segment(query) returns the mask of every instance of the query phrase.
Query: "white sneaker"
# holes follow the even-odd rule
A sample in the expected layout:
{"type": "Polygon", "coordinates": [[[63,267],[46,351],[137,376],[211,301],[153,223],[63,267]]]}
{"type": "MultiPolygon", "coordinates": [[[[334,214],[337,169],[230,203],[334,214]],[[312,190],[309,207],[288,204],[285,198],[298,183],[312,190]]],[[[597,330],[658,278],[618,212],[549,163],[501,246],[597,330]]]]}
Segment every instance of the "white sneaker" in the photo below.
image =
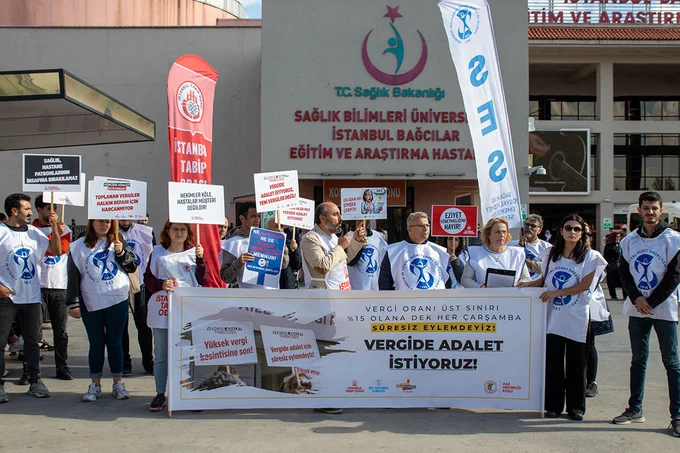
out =
{"type": "Polygon", "coordinates": [[[116,382],[118,383],[113,384],[112,392],[113,396],[117,398],[119,400],[124,400],[129,398],[130,397],[129,393],[126,389],[124,383],[121,381],[116,382]]]}
{"type": "Polygon", "coordinates": [[[81,398],[85,402],[94,402],[100,395],[101,397],[101,386],[97,385],[97,384],[93,382],[89,385],[87,393],[81,398]]]}
{"type": "Polygon", "coordinates": [[[19,339],[14,343],[9,343],[9,348],[8,352],[11,353],[17,353],[23,351],[24,347],[24,342],[23,337],[19,337],[19,339]]]}

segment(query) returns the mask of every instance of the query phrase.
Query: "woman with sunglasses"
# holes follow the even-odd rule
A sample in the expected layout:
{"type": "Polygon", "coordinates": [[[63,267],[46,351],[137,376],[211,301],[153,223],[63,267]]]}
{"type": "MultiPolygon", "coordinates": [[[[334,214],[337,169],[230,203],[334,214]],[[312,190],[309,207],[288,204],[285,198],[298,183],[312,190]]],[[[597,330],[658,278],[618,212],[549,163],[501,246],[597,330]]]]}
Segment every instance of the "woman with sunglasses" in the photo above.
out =
{"type": "Polygon", "coordinates": [[[203,258],[205,252],[199,243],[194,248],[194,234],[191,225],[182,223],[171,223],[168,219],[161,232],[161,244],[154,247],[149,264],[144,276],[144,282],[147,290],[154,293],[149,300],[148,319],[149,326],[153,328],[154,338],[154,377],[157,394],[152,401],[149,407],[150,412],[160,412],[166,403],[165,393],[167,384],[168,368],[167,364],[168,348],[168,338],[167,295],[177,287],[198,287],[204,284],[207,266],[203,258]]]}
{"type": "Polygon", "coordinates": [[[70,252],[67,299],[70,308],[69,313],[72,317],[78,319],[82,317],[89,341],[88,361],[91,380],[87,393],[81,398],[86,402],[93,402],[101,396],[101,380],[106,349],[108,353],[108,362],[113,381],[113,396],[120,400],[129,399],[129,394],[121,379],[123,368],[123,331],[128,318],[129,293],[130,287],[128,274],[134,273],[138,267],[135,254],[114,226],[114,220],[89,220],[85,232],[85,236],[70,244],[70,252]]]}
{"type": "Polygon", "coordinates": [[[542,258],[543,266],[541,279],[519,285],[527,287],[544,287],[548,288],[540,297],[542,301],[550,303],[547,318],[545,415],[549,418],[556,418],[561,415],[566,401],[567,414],[572,420],[582,421],[585,411],[586,389],[586,370],[588,354],[587,340],[589,327],[592,294],[601,278],[606,262],[599,253],[589,248],[584,219],[575,214],[570,214],[562,220],[555,244],[551,249],[544,251],[542,258]]]}
{"type": "Polygon", "coordinates": [[[526,265],[526,255],[523,248],[513,247],[507,247],[512,238],[507,220],[500,218],[491,218],[482,230],[482,246],[472,246],[467,249],[467,261],[461,280],[462,285],[467,288],[475,288],[486,287],[487,270],[492,269],[506,271],[514,271],[514,278],[512,286],[516,286],[520,282],[524,282],[532,280],[526,265]]]}

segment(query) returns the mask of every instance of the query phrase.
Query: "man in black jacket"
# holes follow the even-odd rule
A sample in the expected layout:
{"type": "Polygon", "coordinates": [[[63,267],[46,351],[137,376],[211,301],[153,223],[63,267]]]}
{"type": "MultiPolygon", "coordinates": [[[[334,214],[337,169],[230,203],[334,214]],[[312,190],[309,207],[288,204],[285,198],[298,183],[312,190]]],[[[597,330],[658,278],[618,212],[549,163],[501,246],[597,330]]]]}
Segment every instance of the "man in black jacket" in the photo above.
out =
{"type": "Polygon", "coordinates": [[[299,271],[302,267],[302,257],[301,250],[298,246],[297,238],[292,236],[292,232],[289,232],[287,228],[284,231],[289,239],[286,240],[286,247],[288,251],[289,263],[287,267],[281,270],[280,281],[280,289],[297,289],[297,284],[295,272],[299,271]]]}
{"type": "Polygon", "coordinates": [[[675,437],[680,437],[680,361],[678,357],[678,285],[680,281],[680,235],[659,220],[663,211],[661,196],[655,192],[646,192],[640,195],[638,211],[643,220],[643,224],[625,237],[621,243],[622,254],[619,267],[624,290],[629,296],[624,305],[624,314],[629,316],[629,334],[632,352],[630,375],[630,397],[627,409],[619,416],[613,419],[614,424],[640,423],[645,421],[642,409],[646,369],[649,353],[649,339],[652,327],[656,332],[664,365],[667,372],[670,400],[671,424],[669,428],[675,437]]]}

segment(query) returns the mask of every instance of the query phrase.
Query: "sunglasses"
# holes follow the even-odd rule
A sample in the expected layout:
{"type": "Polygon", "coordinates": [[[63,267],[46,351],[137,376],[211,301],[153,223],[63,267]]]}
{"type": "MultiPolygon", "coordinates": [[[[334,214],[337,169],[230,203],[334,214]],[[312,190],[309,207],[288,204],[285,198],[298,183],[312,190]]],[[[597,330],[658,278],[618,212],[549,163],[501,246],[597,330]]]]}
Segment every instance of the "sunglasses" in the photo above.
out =
{"type": "Polygon", "coordinates": [[[577,233],[579,233],[583,231],[583,230],[580,226],[576,226],[574,227],[570,225],[566,225],[562,228],[566,231],[569,232],[573,231],[577,233]]]}

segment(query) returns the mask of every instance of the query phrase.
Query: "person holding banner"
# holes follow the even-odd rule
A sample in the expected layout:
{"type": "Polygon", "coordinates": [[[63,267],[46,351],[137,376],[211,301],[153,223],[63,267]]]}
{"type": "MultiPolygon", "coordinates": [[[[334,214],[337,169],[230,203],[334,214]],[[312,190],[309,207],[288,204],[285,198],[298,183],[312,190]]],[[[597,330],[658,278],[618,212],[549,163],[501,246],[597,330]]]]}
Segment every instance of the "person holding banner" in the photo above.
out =
{"type": "Polygon", "coordinates": [[[539,239],[539,235],[543,228],[543,220],[541,216],[537,214],[530,214],[524,222],[523,235],[519,240],[510,241],[509,246],[523,247],[526,255],[526,264],[530,272],[532,279],[536,279],[540,277],[541,267],[542,264],[539,259],[543,251],[551,247],[551,243],[539,239]]]}
{"type": "Polygon", "coordinates": [[[469,260],[465,268],[461,281],[462,285],[467,288],[480,288],[489,286],[487,277],[492,274],[502,275],[500,283],[492,286],[516,286],[520,282],[524,282],[532,280],[526,265],[526,256],[523,249],[516,247],[508,247],[507,243],[512,239],[507,221],[503,218],[491,218],[482,230],[482,246],[473,246],[468,248],[469,260]]]}
{"type": "MultiPolygon", "coordinates": [[[[384,250],[387,244],[382,235],[368,227],[366,230],[366,244],[361,253],[348,263],[349,279],[353,290],[378,290],[378,280],[382,259],[384,254],[384,250]]],[[[359,222],[357,221],[356,227],[359,227],[359,222]]],[[[349,236],[353,237],[353,233],[349,236]]]]}
{"type": "Polygon", "coordinates": [[[352,290],[347,266],[347,262],[355,259],[363,250],[366,244],[366,232],[361,226],[356,229],[352,238],[348,234],[342,234],[342,219],[338,206],[331,202],[323,202],[315,209],[315,226],[302,239],[301,243],[305,288],[347,290],[352,290]]]}
{"type": "Polygon", "coordinates": [[[168,293],[174,292],[175,287],[196,287],[204,285],[207,265],[203,258],[204,252],[203,247],[199,244],[194,245],[195,241],[193,229],[190,224],[176,223],[171,223],[167,220],[160,234],[161,244],[154,248],[150,258],[150,262],[144,274],[144,283],[151,296],[149,301],[148,320],[148,325],[153,328],[155,355],[153,365],[156,394],[149,407],[150,412],[159,412],[165,406],[168,370],[167,360],[168,352],[168,293]]]}
{"type": "MultiPolygon", "coordinates": [[[[40,264],[40,272],[41,294],[44,310],[48,311],[53,333],[54,353],[56,372],[56,379],[67,380],[72,380],[73,377],[67,363],[68,335],[67,331],[68,311],[66,304],[66,293],[68,278],[68,253],[72,231],[65,224],[61,239],[62,255],[58,256],[47,254],[40,264]]],[[[42,193],[34,201],[38,216],[33,222],[33,226],[37,228],[51,240],[51,230],[50,217],[53,211],[51,205],[44,202],[42,193]]]]}
{"type": "MultiPolygon", "coordinates": [[[[5,198],[4,207],[9,219],[0,225],[0,258],[4,263],[0,268],[0,352],[0,380],[4,374],[5,368],[4,351],[14,319],[18,316],[19,323],[24,341],[24,354],[28,370],[30,387],[27,393],[38,398],[50,397],[50,392],[41,380],[40,371],[40,352],[38,344],[40,328],[42,323],[42,311],[39,269],[39,262],[49,253],[54,256],[62,256],[60,236],[65,225],[58,223],[56,213],[52,212],[49,218],[52,236],[50,239],[30,224],[32,213],[30,201],[31,197],[17,192],[5,198]]],[[[0,404],[10,401],[0,382],[0,404]]]]}
{"type": "Polygon", "coordinates": [[[407,223],[408,239],[387,246],[381,264],[379,278],[379,290],[429,290],[451,288],[455,285],[449,273],[449,255],[445,248],[428,241],[430,234],[430,224],[428,215],[423,212],[414,212],[408,216],[407,223]]]}
{"type": "Polygon", "coordinates": [[[601,278],[606,262],[600,254],[589,247],[586,232],[586,224],[580,216],[571,213],[560,222],[559,235],[553,247],[544,251],[540,258],[543,263],[542,278],[521,284],[522,287],[544,287],[548,288],[540,297],[542,301],[551,303],[547,318],[545,414],[547,418],[557,418],[562,414],[566,400],[566,407],[569,418],[575,421],[582,421],[586,408],[586,371],[588,355],[587,339],[589,335],[592,293],[601,278]]]}
{"type": "MultiPolygon", "coordinates": [[[[135,293],[132,305],[133,318],[137,329],[137,337],[142,357],[142,364],[146,374],[153,374],[153,336],[152,331],[147,325],[147,307],[148,299],[143,282],[143,277],[148,265],[150,256],[155,243],[153,229],[145,224],[135,223],[130,220],[119,220],[120,233],[133,252],[137,261],[138,271],[129,277],[140,281],[140,291],[135,293]]],[[[124,365],[123,370],[123,376],[132,376],[132,362],[130,354],[130,342],[128,330],[129,322],[129,316],[123,334],[124,365]]]]}
{"type": "Polygon", "coordinates": [[[69,314],[76,319],[82,318],[90,344],[88,358],[91,382],[87,392],[82,399],[86,402],[94,402],[101,394],[101,380],[105,354],[105,348],[108,352],[108,362],[113,381],[113,396],[120,400],[129,399],[129,394],[121,379],[124,361],[122,339],[128,316],[130,282],[128,275],[137,271],[137,260],[133,251],[118,232],[114,220],[89,220],[85,232],[85,236],[72,243],[70,247],[69,276],[67,302],[70,308],[69,314]]]}
{"type": "Polygon", "coordinates": [[[260,215],[257,211],[255,202],[247,202],[240,205],[238,212],[238,217],[241,222],[241,226],[235,230],[222,246],[222,260],[220,274],[223,281],[231,287],[246,288],[252,288],[257,286],[243,283],[243,271],[246,262],[254,261],[254,256],[247,252],[248,248],[250,231],[252,227],[259,227],[260,223],[260,215]]]}

